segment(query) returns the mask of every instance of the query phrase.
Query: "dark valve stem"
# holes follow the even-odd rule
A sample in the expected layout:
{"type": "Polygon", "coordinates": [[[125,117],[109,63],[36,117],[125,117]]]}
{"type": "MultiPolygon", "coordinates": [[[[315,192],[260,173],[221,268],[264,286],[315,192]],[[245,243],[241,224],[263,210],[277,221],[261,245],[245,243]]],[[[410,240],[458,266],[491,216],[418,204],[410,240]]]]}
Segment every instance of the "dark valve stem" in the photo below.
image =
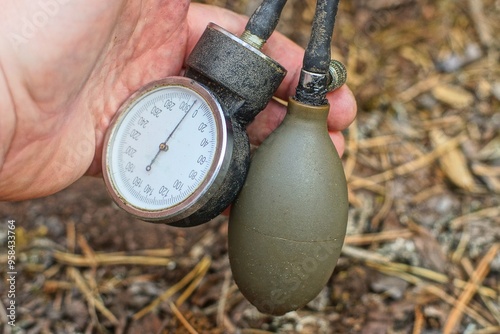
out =
{"type": "Polygon", "coordinates": [[[286,4],[286,0],[264,0],[259,7],[258,7],[250,18],[247,24],[244,33],[240,36],[243,40],[257,48],[260,49],[274,31],[278,23],[280,15],[285,4],[286,4]]]}
{"type": "Polygon", "coordinates": [[[317,0],[316,10],[312,27],[311,36],[310,40],[305,52],[301,77],[296,92],[295,99],[300,102],[315,106],[323,105],[327,103],[326,96],[330,79],[328,76],[331,57],[331,43],[336,15],[338,10],[339,0],[317,0]]]}

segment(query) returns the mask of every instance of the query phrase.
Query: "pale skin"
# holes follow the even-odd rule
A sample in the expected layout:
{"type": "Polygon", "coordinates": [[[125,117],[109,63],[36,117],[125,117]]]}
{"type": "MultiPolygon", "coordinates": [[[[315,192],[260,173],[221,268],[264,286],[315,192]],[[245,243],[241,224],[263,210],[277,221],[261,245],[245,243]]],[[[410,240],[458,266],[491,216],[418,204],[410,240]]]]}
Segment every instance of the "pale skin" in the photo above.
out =
{"type": "MultiPolygon", "coordinates": [[[[22,200],[50,195],[65,188],[84,175],[100,176],[101,172],[101,155],[104,135],[112,118],[122,102],[133,92],[149,82],[182,73],[185,59],[210,21],[239,36],[244,29],[248,18],[221,8],[190,3],[186,0],[48,0],[36,2],[29,0],[3,0],[0,15],[0,200],[22,200]]],[[[284,36],[275,32],[262,50],[287,68],[288,74],[275,96],[285,100],[294,95],[304,51],[284,36]]],[[[328,94],[330,105],[328,124],[331,138],[340,154],[344,152],[344,138],[340,132],[353,121],[356,111],[356,103],[348,86],[328,94]]],[[[287,109],[273,100],[247,129],[252,143],[259,144],[279,125],[287,109]]]]}

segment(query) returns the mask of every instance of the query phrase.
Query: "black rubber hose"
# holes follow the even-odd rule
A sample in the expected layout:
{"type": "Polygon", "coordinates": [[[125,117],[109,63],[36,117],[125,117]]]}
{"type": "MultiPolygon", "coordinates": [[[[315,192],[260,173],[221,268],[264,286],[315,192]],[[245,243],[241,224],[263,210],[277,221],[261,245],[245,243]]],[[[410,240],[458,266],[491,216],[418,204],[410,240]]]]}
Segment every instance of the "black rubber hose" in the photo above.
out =
{"type": "Polygon", "coordinates": [[[304,56],[303,69],[310,72],[324,74],[328,73],[330,60],[331,60],[331,42],[335,23],[336,15],[338,10],[339,0],[317,0],[316,10],[312,27],[311,37],[304,56]]]}
{"type": "Polygon", "coordinates": [[[331,58],[331,44],[336,15],[338,10],[339,0],[317,0],[316,10],[312,27],[310,40],[305,52],[300,80],[296,90],[295,100],[308,105],[319,106],[327,104],[326,95],[328,91],[328,75],[331,58]]]}
{"type": "Polygon", "coordinates": [[[252,34],[257,36],[265,41],[269,38],[275,29],[278,23],[280,15],[285,4],[286,4],[286,0],[264,0],[261,4],[255,11],[250,18],[246,26],[245,30],[252,34]]]}

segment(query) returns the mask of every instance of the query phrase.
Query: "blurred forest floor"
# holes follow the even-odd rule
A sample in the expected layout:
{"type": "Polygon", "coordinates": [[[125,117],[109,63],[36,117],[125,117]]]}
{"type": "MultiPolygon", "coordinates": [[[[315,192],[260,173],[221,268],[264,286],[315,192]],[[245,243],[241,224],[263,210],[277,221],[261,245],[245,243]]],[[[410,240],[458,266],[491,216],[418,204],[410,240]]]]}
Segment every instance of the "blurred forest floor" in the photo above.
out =
{"type": "MultiPolygon", "coordinates": [[[[16,286],[17,320],[15,330],[5,325],[7,300],[6,284],[0,284],[0,332],[9,333],[268,333],[473,333],[477,334],[500,333],[500,38],[500,0],[355,0],[341,2],[334,39],[333,56],[348,65],[348,82],[358,101],[358,118],[346,133],[346,152],[343,158],[349,184],[350,208],[348,235],[334,275],[318,297],[304,308],[281,317],[272,317],[261,314],[243,298],[232,279],[227,256],[227,218],[220,217],[206,225],[186,230],[140,222],[127,216],[111,203],[101,180],[84,178],[66,190],[47,198],[16,203],[0,203],[0,248],[7,249],[7,219],[15,219],[17,228],[17,279],[16,286]]],[[[290,0],[285,8],[278,30],[305,47],[316,1],[290,0]]],[[[206,0],[204,1],[249,15],[256,8],[258,0],[206,0]]],[[[3,269],[7,257],[2,249],[0,262],[3,269]]]]}

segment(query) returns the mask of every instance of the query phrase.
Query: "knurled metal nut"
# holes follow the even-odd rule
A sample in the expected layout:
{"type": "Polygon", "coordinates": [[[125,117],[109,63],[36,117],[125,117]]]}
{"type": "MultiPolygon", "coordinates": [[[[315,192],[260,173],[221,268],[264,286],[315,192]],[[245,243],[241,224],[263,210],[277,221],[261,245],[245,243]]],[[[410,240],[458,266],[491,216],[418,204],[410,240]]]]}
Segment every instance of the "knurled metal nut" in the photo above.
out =
{"type": "Polygon", "coordinates": [[[339,88],[346,83],[347,77],[347,72],[346,68],[340,61],[336,60],[332,60],[330,61],[329,70],[329,74],[330,78],[328,86],[328,91],[332,91],[337,89],[339,88]]]}

